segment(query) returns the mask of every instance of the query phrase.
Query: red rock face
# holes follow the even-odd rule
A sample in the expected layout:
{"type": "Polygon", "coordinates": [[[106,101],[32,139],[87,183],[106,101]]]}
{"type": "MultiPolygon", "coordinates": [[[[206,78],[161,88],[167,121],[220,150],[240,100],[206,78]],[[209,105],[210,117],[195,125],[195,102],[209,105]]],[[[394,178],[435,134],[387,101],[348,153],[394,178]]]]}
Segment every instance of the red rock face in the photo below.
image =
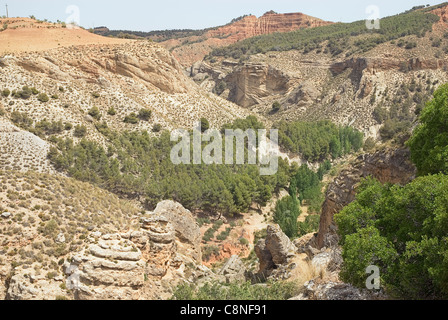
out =
{"type": "Polygon", "coordinates": [[[229,25],[221,27],[215,30],[209,31],[208,35],[211,37],[218,38],[226,37],[231,42],[235,42],[258,35],[274,33],[275,32],[287,32],[303,28],[317,27],[333,23],[325,21],[299,13],[278,14],[269,12],[259,18],[255,16],[251,15],[229,25]]]}
{"type": "Polygon", "coordinates": [[[446,7],[439,8],[432,11],[430,12],[441,17],[439,24],[446,26],[448,25],[448,6],[444,6],[446,7]]]}

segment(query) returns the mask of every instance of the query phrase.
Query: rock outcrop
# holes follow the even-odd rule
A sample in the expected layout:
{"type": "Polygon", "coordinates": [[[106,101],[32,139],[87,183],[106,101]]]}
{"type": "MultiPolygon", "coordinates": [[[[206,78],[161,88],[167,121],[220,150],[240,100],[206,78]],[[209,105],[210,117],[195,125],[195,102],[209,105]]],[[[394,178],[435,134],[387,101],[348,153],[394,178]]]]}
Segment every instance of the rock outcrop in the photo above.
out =
{"type": "Polygon", "coordinates": [[[287,32],[305,28],[312,28],[327,25],[332,23],[300,13],[294,13],[278,14],[271,11],[258,18],[253,15],[243,17],[224,26],[212,29],[199,36],[194,36],[177,39],[168,40],[161,43],[165,48],[170,49],[183,66],[189,67],[196,62],[201,60],[214,49],[232,44],[239,41],[255,36],[277,32],[287,32]]]}
{"type": "Polygon", "coordinates": [[[379,292],[364,290],[359,289],[349,284],[342,283],[338,282],[320,282],[316,280],[309,280],[304,286],[305,292],[297,297],[290,299],[291,300],[382,300],[387,298],[381,291],[379,292]]]}
{"type": "Polygon", "coordinates": [[[258,273],[264,277],[271,276],[275,268],[277,274],[279,270],[285,271],[290,268],[289,264],[295,256],[297,249],[291,241],[283,232],[278,225],[269,225],[267,228],[267,235],[265,239],[259,240],[254,249],[259,261],[259,271],[258,273]]]}
{"type": "Polygon", "coordinates": [[[145,267],[145,262],[142,258],[142,253],[133,242],[123,238],[118,234],[105,235],[98,239],[98,244],[92,244],[87,248],[81,252],[73,256],[72,261],[65,266],[65,272],[67,276],[67,288],[73,290],[75,299],[90,300],[103,300],[120,299],[125,300],[138,299],[140,290],[144,283],[145,267]]]}
{"type": "Polygon", "coordinates": [[[172,201],[164,201],[159,204],[154,212],[148,212],[146,217],[141,219],[141,229],[121,234],[102,235],[98,239],[93,236],[90,240],[91,244],[81,252],[75,255],[65,267],[67,277],[67,287],[74,290],[76,299],[133,299],[148,298],[145,294],[148,290],[144,288],[145,282],[149,283],[163,279],[169,272],[176,272],[181,269],[185,269],[187,264],[193,265],[200,264],[201,259],[199,227],[196,223],[191,213],[179,204],[172,201]]]}
{"type": "Polygon", "coordinates": [[[208,32],[208,36],[216,38],[227,38],[230,42],[235,42],[252,37],[265,34],[270,34],[276,32],[287,32],[304,28],[312,28],[327,25],[332,23],[306,15],[302,13],[293,13],[279,14],[272,11],[269,11],[259,18],[253,15],[246,16],[235,22],[208,32]]]}
{"type": "Polygon", "coordinates": [[[227,283],[238,282],[244,282],[246,279],[245,275],[245,271],[246,271],[243,263],[239,256],[235,255],[232,255],[227,261],[221,269],[221,270],[216,274],[225,276],[226,281],[227,283]]]}
{"type": "Polygon", "coordinates": [[[361,179],[371,176],[383,183],[395,183],[404,185],[413,180],[416,174],[416,170],[414,166],[410,161],[410,155],[408,149],[391,150],[379,151],[373,154],[365,154],[358,157],[355,162],[348,168],[342,171],[338,177],[333,182],[329,184],[322,210],[317,241],[317,246],[319,249],[323,247],[330,247],[334,245],[338,242],[333,216],[355,199],[356,189],[361,179]]]}
{"type": "Polygon", "coordinates": [[[230,90],[228,100],[233,102],[243,107],[249,107],[260,103],[261,99],[262,98],[274,95],[281,95],[286,94],[293,84],[293,79],[281,71],[265,64],[259,64],[245,63],[244,65],[236,67],[224,80],[227,84],[227,88],[230,90]]]}
{"type": "Polygon", "coordinates": [[[31,268],[27,269],[21,267],[14,270],[14,274],[10,279],[8,283],[8,287],[5,298],[8,300],[45,300],[68,299],[67,294],[65,290],[60,287],[64,284],[64,279],[61,275],[49,280],[49,276],[44,274],[36,274],[35,270],[31,268]]]}
{"type": "MultiPolygon", "coordinates": [[[[200,230],[191,213],[179,204],[172,201],[164,201],[152,212],[147,212],[140,220],[140,227],[123,233],[109,233],[103,234],[99,231],[91,231],[78,250],[61,259],[59,265],[54,262],[49,271],[42,272],[42,266],[25,264],[13,269],[8,264],[0,268],[0,297],[12,300],[49,300],[60,299],[105,300],[165,299],[171,296],[173,288],[181,281],[196,282],[201,279],[217,279],[230,282],[244,280],[245,268],[238,256],[232,257],[220,273],[216,274],[201,264],[200,240],[200,230]]],[[[59,245],[66,240],[59,235],[54,237],[59,245]]]]}
{"type": "Polygon", "coordinates": [[[186,209],[180,204],[173,201],[167,200],[159,203],[156,208],[151,214],[155,216],[162,216],[166,218],[174,228],[175,234],[175,238],[177,242],[177,252],[183,255],[191,258],[198,262],[202,262],[201,246],[200,248],[201,239],[201,235],[199,227],[194,217],[190,211],[186,209]]]}
{"type": "Polygon", "coordinates": [[[367,72],[371,74],[374,74],[378,72],[393,70],[406,72],[410,71],[429,70],[436,70],[448,66],[447,60],[441,59],[437,59],[413,58],[405,60],[392,59],[383,57],[379,58],[353,58],[340,62],[333,63],[330,67],[330,71],[335,75],[341,74],[343,72],[347,69],[352,69],[352,74],[360,78],[363,72],[367,72]]]}
{"type": "Polygon", "coordinates": [[[21,129],[4,119],[0,118],[0,169],[7,170],[14,170],[26,172],[31,169],[37,172],[40,172],[56,174],[56,170],[51,165],[47,157],[48,152],[50,148],[50,144],[46,141],[27,131],[21,129]]]}

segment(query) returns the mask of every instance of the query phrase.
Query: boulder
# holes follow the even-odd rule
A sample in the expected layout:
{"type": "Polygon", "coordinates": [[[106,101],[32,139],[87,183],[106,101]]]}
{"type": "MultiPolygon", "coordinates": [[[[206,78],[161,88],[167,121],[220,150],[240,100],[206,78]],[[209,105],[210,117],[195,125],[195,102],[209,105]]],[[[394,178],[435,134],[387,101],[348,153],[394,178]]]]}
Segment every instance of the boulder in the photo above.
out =
{"type": "Polygon", "coordinates": [[[146,263],[142,259],[142,254],[135,244],[115,233],[113,236],[107,235],[102,237],[97,244],[93,244],[74,256],[71,261],[65,264],[65,271],[67,278],[66,288],[73,290],[76,299],[95,300],[126,300],[138,298],[139,294],[138,290],[143,286],[144,282],[145,267],[146,263]]]}
{"type": "Polygon", "coordinates": [[[245,270],[246,272],[244,265],[239,256],[235,255],[232,255],[218,273],[218,275],[223,275],[226,277],[226,281],[227,283],[238,282],[243,282],[246,280],[245,275],[245,270]]]}
{"type": "Polygon", "coordinates": [[[259,240],[254,249],[259,261],[259,274],[267,275],[271,273],[273,269],[277,269],[281,266],[288,266],[291,259],[295,257],[297,249],[291,241],[282,231],[278,225],[269,225],[267,228],[267,235],[265,239],[259,240]]]}
{"type": "Polygon", "coordinates": [[[200,229],[192,213],[180,204],[171,200],[167,200],[159,203],[154,211],[149,216],[162,216],[168,220],[173,226],[175,233],[177,246],[177,250],[179,253],[192,258],[199,263],[202,261],[202,257],[200,243],[201,245],[201,236],[200,229]]]}
{"type": "Polygon", "coordinates": [[[267,236],[265,241],[266,249],[270,252],[272,256],[272,260],[275,265],[281,265],[287,263],[290,258],[294,257],[296,252],[296,248],[289,238],[282,232],[281,228],[277,225],[269,225],[267,228],[267,236]]]}

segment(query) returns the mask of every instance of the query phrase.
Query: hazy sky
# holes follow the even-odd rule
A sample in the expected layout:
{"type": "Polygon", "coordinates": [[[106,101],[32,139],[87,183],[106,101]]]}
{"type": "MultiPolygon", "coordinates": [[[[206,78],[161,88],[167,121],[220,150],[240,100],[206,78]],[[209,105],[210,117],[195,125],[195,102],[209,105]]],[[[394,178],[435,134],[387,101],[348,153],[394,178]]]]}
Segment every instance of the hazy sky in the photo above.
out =
{"type": "Polygon", "coordinates": [[[349,22],[369,18],[365,8],[371,5],[378,6],[381,17],[397,14],[418,5],[428,4],[435,5],[444,1],[387,0],[261,0],[161,0],[157,1],[149,0],[54,0],[0,0],[0,15],[5,15],[5,5],[8,4],[9,16],[14,17],[18,16],[25,17],[33,15],[40,19],[57,20],[66,21],[69,16],[76,15],[76,11],[66,12],[69,6],[77,6],[79,10],[79,17],[80,25],[87,28],[105,25],[111,29],[122,29],[144,31],[172,29],[198,29],[222,25],[237,17],[247,14],[253,14],[259,16],[268,11],[273,10],[280,13],[295,12],[300,12],[326,20],[333,21],[349,22]]]}

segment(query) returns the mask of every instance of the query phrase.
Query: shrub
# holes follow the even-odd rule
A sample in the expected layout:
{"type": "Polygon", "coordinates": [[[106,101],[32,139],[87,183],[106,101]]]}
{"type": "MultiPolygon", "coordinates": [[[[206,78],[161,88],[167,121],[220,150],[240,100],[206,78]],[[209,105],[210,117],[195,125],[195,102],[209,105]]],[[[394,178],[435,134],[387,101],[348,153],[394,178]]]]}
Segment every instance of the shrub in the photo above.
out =
{"type": "Polygon", "coordinates": [[[282,282],[268,282],[263,286],[257,285],[253,285],[249,282],[237,282],[226,285],[217,282],[211,283],[207,283],[202,286],[197,286],[187,283],[180,284],[175,290],[171,299],[175,300],[246,300],[250,301],[257,300],[286,300],[298,294],[298,290],[297,285],[293,282],[282,282]]]}
{"type": "Polygon", "coordinates": [[[363,150],[364,149],[367,153],[368,152],[372,151],[375,147],[376,144],[374,139],[372,137],[368,137],[370,138],[367,138],[364,144],[363,150]]]}
{"type": "Polygon", "coordinates": [[[40,102],[45,103],[49,101],[49,96],[48,98],[47,94],[43,93],[40,93],[37,97],[37,98],[40,102]]]}
{"type": "Polygon", "coordinates": [[[125,122],[123,123],[136,124],[139,122],[139,119],[135,113],[130,113],[129,115],[125,117],[123,121],[125,122]]]}
{"type": "Polygon", "coordinates": [[[277,101],[275,101],[272,106],[272,111],[274,112],[278,112],[281,108],[281,104],[277,101]]]}
{"type": "Polygon", "coordinates": [[[87,128],[85,126],[81,125],[76,125],[74,131],[74,136],[78,138],[81,138],[85,136],[87,132],[87,128]]]}
{"type": "Polygon", "coordinates": [[[435,174],[441,172],[448,175],[448,162],[445,160],[448,153],[448,145],[446,125],[448,110],[448,83],[441,86],[438,90],[434,92],[434,97],[421,112],[419,119],[420,123],[414,131],[413,134],[407,143],[411,152],[411,159],[415,164],[420,175],[435,174]]]}
{"type": "Polygon", "coordinates": [[[138,116],[139,118],[140,119],[144,121],[148,121],[150,119],[152,112],[151,110],[147,109],[143,109],[145,108],[141,109],[140,108],[138,116]]]}
{"type": "Polygon", "coordinates": [[[61,120],[59,121],[53,121],[51,122],[46,119],[43,119],[35,124],[35,126],[34,130],[37,135],[42,136],[43,134],[47,135],[58,134],[62,132],[64,128],[64,126],[61,120]]]}
{"type": "Polygon", "coordinates": [[[222,94],[227,88],[227,85],[225,81],[221,81],[215,86],[214,91],[214,93],[218,95],[218,96],[222,94]]]}
{"type": "Polygon", "coordinates": [[[219,247],[215,246],[206,246],[202,248],[202,251],[203,261],[209,261],[209,260],[213,255],[215,256],[219,255],[220,250],[219,247]]]}
{"type": "Polygon", "coordinates": [[[31,128],[33,121],[26,113],[22,113],[17,111],[13,111],[11,114],[11,121],[15,124],[22,128],[27,129],[31,128]]]}
{"type": "Polygon", "coordinates": [[[29,99],[32,94],[32,90],[29,87],[25,86],[21,89],[23,90],[15,91],[12,92],[13,97],[17,98],[26,99],[24,100],[29,99]]]}
{"type": "Polygon", "coordinates": [[[2,91],[2,96],[4,97],[8,97],[11,93],[9,89],[5,89],[3,90],[2,91]]]}
{"type": "Polygon", "coordinates": [[[96,120],[100,120],[101,119],[101,115],[100,111],[98,107],[95,106],[91,108],[88,112],[89,115],[96,120]]]}
{"type": "Polygon", "coordinates": [[[382,284],[388,293],[395,296],[413,299],[448,298],[448,262],[445,258],[448,254],[448,246],[446,239],[448,228],[448,176],[440,174],[431,176],[420,177],[405,186],[393,185],[384,185],[372,179],[363,180],[355,200],[334,217],[338,228],[344,261],[340,275],[342,280],[360,287],[365,287],[366,275],[365,270],[370,264],[379,267],[382,284]]]}
{"type": "Polygon", "coordinates": [[[156,124],[153,125],[152,131],[158,133],[156,132],[160,132],[162,129],[162,128],[161,124],[156,123],[156,124]]]}
{"type": "Polygon", "coordinates": [[[297,220],[301,212],[300,206],[298,201],[295,195],[291,195],[278,201],[275,206],[273,218],[274,218],[274,222],[278,224],[282,230],[289,238],[293,239],[298,236],[298,224],[297,220]]]}
{"type": "Polygon", "coordinates": [[[200,129],[202,133],[203,132],[207,131],[210,127],[210,125],[207,119],[205,118],[201,118],[200,121],[200,127],[201,125],[200,129]]]}
{"type": "Polygon", "coordinates": [[[117,112],[116,111],[113,107],[110,107],[107,112],[108,114],[112,116],[116,115],[117,112]]]}

